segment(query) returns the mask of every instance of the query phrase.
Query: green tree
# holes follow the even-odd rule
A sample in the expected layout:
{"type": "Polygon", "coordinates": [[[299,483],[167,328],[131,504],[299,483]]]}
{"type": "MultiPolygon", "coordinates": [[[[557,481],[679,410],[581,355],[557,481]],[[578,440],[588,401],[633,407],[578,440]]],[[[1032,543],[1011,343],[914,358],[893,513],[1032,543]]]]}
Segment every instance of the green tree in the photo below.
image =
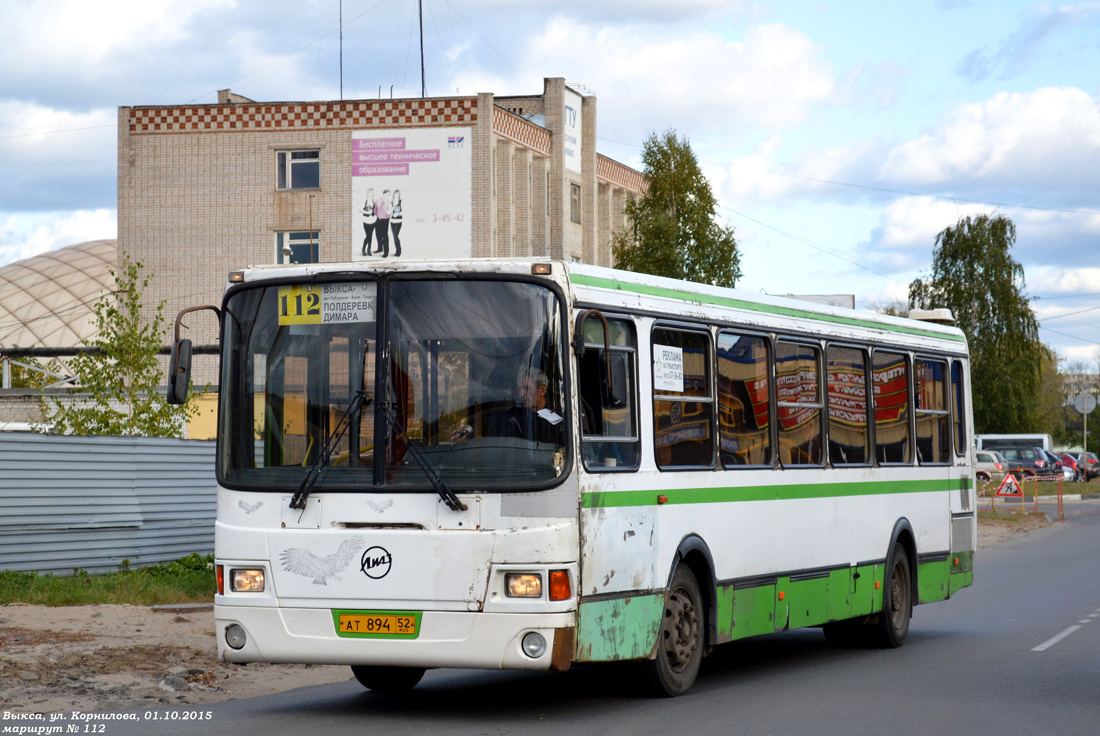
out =
{"type": "Polygon", "coordinates": [[[733,229],[716,221],[717,201],[686,138],[677,136],[673,129],[659,136],[652,132],[644,143],[642,159],[649,186],[643,195],[627,202],[625,209],[630,229],[616,234],[612,246],[616,266],[626,270],[716,285],[732,287],[740,277],[740,255],[733,229]]]}
{"type": "Polygon", "coordinates": [[[192,402],[182,406],[169,405],[164,395],[158,391],[163,377],[157,358],[164,332],[164,301],[158,305],[151,320],[143,320],[141,293],[148,285],[151,275],[142,276],[143,264],[121,255],[120,269],[111,272],[115,282],[114,291],[101,297],[93,307],[97,329],[96,335],[88,344],[92,351],[80,353],[68,363],[80,380],[79,391],[90,394],[88,400],[62,401],[52,398],[49,413],[54,432],[61,434],[178,437],[187,418],[196,411],[192,402]]]}
{"type": "Polygon", "coordinates": [[[959,219],[955,227],[948,227],[937,235],[931,272],[926,279],[916,278],[909,286],[909,308],[950,308],[967,338],[970,351],[975,430],[979,433],[1010,433],[1038,431],[1041,371],[1048,354],[1038,337],[1038,323],[1027,296],[1023,267],[1009,255],[1016,239],[1016,228],[1008,217],[983,215],[959,219]]]}
{"type": "Polygon", "coordinates": [[[55,360],[51,360],[48,365],[43,365],[41,361],[33,357],[24,356],[11,360],[10,367],[11,388],[20,388],[41,389],[58,380],[56,376],[42,371],[48,371],[55,374],[60,373],[65,369],[55,360]]]}

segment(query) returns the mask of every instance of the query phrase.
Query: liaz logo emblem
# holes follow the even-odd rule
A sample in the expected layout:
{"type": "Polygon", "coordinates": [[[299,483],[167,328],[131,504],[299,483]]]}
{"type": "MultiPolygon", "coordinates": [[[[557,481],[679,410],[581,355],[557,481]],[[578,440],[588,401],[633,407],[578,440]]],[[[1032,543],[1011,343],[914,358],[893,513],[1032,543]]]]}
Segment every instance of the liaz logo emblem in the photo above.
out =
{"type": "Polygon", "coordinates": [[[365,551],[361,558],[361,571],[368,577],[372,579],[380,579],[385,577],[390,571],[392,563],[392,558],[389,552],[385,548],[378,546],[372,546],[365,551]]]}

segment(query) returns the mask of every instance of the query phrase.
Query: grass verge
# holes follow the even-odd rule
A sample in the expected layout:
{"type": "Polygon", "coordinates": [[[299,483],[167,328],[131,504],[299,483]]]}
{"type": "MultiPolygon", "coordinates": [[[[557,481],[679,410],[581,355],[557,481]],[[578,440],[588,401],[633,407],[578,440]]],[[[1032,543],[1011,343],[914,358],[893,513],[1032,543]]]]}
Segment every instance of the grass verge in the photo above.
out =
{"type": "Polygon", "coordinates": [[[1018,509],[1012,510],[1003,509],[998,511],[978,510],[977,515],[977,521],[979,526],[1026,531],[1044,528],[1050,525],[1050,521],[1042,511],[1022,511],[1018,509]]]}
{"type": "Polygon", "coordinates": [[[176,561],[154,566],[132,569],[124,562],[123,569],[115,572],[94,575],[78,568],[70,575],[39,574],[33,571],[20,571],[0,570],[0,600],[4,603],[19,602],[38,605],[59,606],[108,604],[150,605],[180,603],[212,602],[216,587],[212,555],[193,554],[176,561]]]}

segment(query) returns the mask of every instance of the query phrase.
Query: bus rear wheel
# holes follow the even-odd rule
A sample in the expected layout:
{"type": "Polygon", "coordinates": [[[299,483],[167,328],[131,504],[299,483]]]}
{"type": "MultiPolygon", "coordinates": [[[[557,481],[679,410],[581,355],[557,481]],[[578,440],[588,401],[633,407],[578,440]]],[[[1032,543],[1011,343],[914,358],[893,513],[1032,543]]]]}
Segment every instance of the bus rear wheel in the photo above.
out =
{"type": "Polygon", "coordinates": [[[884,584],[883,606],[874,623],[865,623],[859,619],[839,621],[826,624],[822,627],[827,643],[839,647],[868,647],[895,648],[901,646],[907,636],[912,612],[913,592],[908,555],[903,545],[897,544],[894,548],[884,584]]]}
{"type": "Polygon", "coordinates": [[[363,686],[375,692],[384,693],[398,693],[407,691],[415,687],[420,681],[425,673],[425,668],[351,665],[351,669],[357,681],[363,686]]]}
{"type": "Polygon", "coordinates": [[[878,627],[878,644],[885,648],[895,648],[901,646],[907,636],[912,612],[913,600],[912,580],[908,555],[903,545],[898,544],[894,547],[884,593],[883,608],[879,616],[878,627]]]}
{"type": "Polygon", "coordinates": [[[689,568],[680,564],[674,573],[666,600],[658,638],[656,657],[643,663],[650,687],[654,694],[661,696],[677,696],[687,692],[695,682],[699,671],[705,646],[705,614],[698,582],[689,568]]]}

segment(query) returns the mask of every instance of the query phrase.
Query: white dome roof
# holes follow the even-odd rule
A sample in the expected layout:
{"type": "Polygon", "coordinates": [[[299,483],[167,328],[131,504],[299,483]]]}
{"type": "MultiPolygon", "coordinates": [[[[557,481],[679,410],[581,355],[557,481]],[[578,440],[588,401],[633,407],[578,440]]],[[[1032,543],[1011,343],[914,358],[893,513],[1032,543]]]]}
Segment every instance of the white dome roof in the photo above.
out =
{"type": "Polygon", "coordinates": [[[105,293],[111,292],[116,287],[110,270],[116,267],[117,249],[115,240],[95,240],[50,251],[0,267],[0,347],[73,347],[85,345],[96,333],[93,305],[105,293]]]}

